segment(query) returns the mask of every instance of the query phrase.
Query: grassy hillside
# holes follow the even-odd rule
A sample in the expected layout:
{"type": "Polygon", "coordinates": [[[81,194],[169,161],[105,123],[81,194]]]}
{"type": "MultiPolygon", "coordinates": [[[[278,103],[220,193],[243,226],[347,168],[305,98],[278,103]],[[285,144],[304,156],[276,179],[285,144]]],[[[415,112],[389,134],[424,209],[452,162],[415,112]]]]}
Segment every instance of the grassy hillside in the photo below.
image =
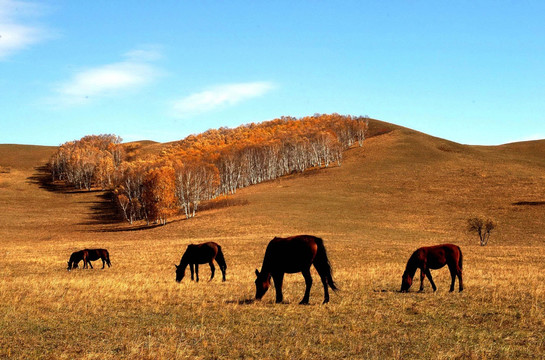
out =
{"type": "MultiPolygon", "coordinates": [[[[545,279],[544,244],[545,202],[545,142],[516,143],[495,147],[465,146],[389,124],[372,121],[370,131],[378,135],[345,152],[342,166],[290,176],[239,191],[225,206],[202,212],[193,220],[177,220],[161,227],[135,229],[114,220],[109,201],[101,192],[77,192],[45,185],[39,167],[52,149],[0,145],[0,165],[11,169],[0,174],[0,260],[3,276],[0,282],[0,358],[196,358],[200,359],[417,358],[432,359],[471,358],[540,358],[545,351],[545,279]],[[254,269],[260,267],[267,242],[274,237],[303,233],[323,237],[340,291],[331,295],[331,303],[322,307],[323,292],[317,273],[313,270],[314,283],[309,306],[297,306],[305,290],[301,274],[287,275],[284,282],[285,304],[274,305],[274,288],[260,302],[254,302],[254,269]],[[438,290],[434,295],[427,280],[424,293],[417,293],[418,281],[407,295],[398,293],[406,260],[417,246],[451,242],[461,245],[464,255],[464,293],[448,293],[449,277],[447,269],[432,271],[438,290]],[[175,283],[175,268],[187,244],[214,240],[223,246],[228,266],[226,283],[219,280],[175,283]],[[113,267],[102,271],[97,261],[94,270],[65,271],[70,252],[87,247],[109,248],[113,267]],[[487,247],[480,247],[476,236],[465,233],[466,218],[477,215],[492,217],[499,224],[487,247]]],[[[209,266],[200,266],[201,280],[209,277],[209,266]]]]}

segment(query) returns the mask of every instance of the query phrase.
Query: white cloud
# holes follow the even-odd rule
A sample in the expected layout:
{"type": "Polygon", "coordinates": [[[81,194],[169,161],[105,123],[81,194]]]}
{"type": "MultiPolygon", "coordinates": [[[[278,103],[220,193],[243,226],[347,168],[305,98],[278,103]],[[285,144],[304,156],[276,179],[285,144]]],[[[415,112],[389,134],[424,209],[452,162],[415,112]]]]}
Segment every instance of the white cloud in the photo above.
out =
{"type": "Polygon", "coordinates": [[[156,79],[161,73],[151,64],[146,61],[153,59],[157,59],[159,54],[155,51],[152,58],[151,52],[143,50],[135,50],[125,54],[128,60],[99,66],[82,70],[74,74],[71,79],[58,86],[56,90],[57,96],[51,101],[58,105],[70,106],[75,105],[80,105],[99,98],[117,96],[129,91],[133,91],[147,85],[156,79]]]}
{"type": "Polygon", "coordinates": [[[151,46],[144,46],[144,47],[132,50],[124,54],[127,59],[140,62],[145,61],[153,61],[158,60],[163,57],[159,50],[158,46],[154,46],[150,45],[151,46]]]}
{"type": "Polygon", "coordinates": [[[22,18],[30,18],[40,16],[43,9],[39,6],[32,3],[9,0],[0,0],[0,60],[7,58],[7,57],[32,45],[43,41],[52,36],[49,30],[39,26],[26,23],[22,18]]]}
{"type": "Polygon", "coordinates": [[[216,109],[223,106],[232,106],[248,99],[261,96],[273,89],[274,85],[269,82],[250,82],[248,83],[240,83],[221,85],[213,87],[201,92],[195,93],[174,102],[173,106],[173,110],[176,116],[183,117],[216,109]]]}

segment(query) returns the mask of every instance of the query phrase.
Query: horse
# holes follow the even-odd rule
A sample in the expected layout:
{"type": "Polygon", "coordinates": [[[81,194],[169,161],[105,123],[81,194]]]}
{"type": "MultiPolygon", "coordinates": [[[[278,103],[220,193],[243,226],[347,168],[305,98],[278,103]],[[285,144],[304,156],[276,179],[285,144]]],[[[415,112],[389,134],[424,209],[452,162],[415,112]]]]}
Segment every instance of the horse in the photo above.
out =
{"type": "Polygon", "coordinates": [[[108,250],[104,249],[86,249],[83,251],[87,251],[88,255],[87,258],[87,262],[92,269],[93,267],[90,261],[95,261],[99,259],[101,259],[103,264],[102,269],[104,269],[106,263],[109,267],[111,267],[111,263],[109,258],[109,254],[108,250]]]}
{"type": "Polygon", "coordinates": [[[276,291],[276,303],[283,302],[282,285],[285,273],[296,273],[301,272],[305,280],[306,288],[304,296],[299,304],[308,304],[312,282],[310,270],[312,264],[320,276],[324,289],[324,304],[329,302],[329,286],[333,290],[337,290],[336,285],[332,278],[332,271],[322,239],[314,236],[306,235],[299,235],[286,238],[282,238],[276,237],[270,241],[266,249],[262,266],[261,271],[255,270],[256,278],[255,282],[256,288],[256,299],[259,300],[264,296],[270,286],[270,281],[272,277],[276,291]]]}
{"type": "Polygon", "coordinates": [[[88,256],[88,251],[86,250],[79,250],[81,251],[73,252],[71,255],[68,262],[68,266],[67,270],[69,271],[72,269],[78,268],[78,266],[79,262],[83,260],[83,268],[87,268],[88,256]]]}
{"type": "Polygon", "coordinates": [[[190,265],[191,276],[191,280],[194,280],[194,272],[196,275],[196,282],[199,282],[199,264],[203,264],[208,263],[211,270],[211,276],[209,280],[210,281],[214,278],[215,268],[213,261],[215,260],[219,266],[223,276],[222,281],[226,281],[226,271],[227,267],[222,250],[221,246],[214,242],[207,242],[199,244],[189,244],[180,261],[180,265],[175,265],[176,269],[176,282],[180,283],[184,276],[187,265],[190,265]]]}
{"type": "Polygon", "coordinates": [[[418,248],[411,256],[408,261],[402,277],[402,283],[400,292],[407,292],[411,286],[413,278],[417,269],[421,269],[420,276],[420,287],[419,291],[423,292],[423,282],[426,275],[432,286],[434,293],[437,289],[431,275],[430,269],[439,269],[447,265],[450,271],[452,280],[450,288],[450,292],[454,292],[454,287],[456,276],[459,280],[459,292],[463,291],[462,268],[462,262],[463,258],[461,250],[459,246],[451,244],[444,244],[434,246],[418,248]]]}

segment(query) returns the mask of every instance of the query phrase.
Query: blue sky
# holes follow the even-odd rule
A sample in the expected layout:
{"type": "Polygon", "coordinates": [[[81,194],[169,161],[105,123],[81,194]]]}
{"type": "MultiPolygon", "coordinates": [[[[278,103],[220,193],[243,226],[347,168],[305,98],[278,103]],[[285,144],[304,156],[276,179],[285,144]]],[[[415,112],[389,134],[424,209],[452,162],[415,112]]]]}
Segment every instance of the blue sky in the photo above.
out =
{"type": "Polygon", "coordinates": [[[177,140],[208,129],[269,120],[285,115],[298,117],[320,113],[365,115],[465,144],[497,144],[545,137],[545,1],[158,1],[26,1],[0,0],[0,143],[56,145],[92,134],[114,133],[127,141],[147,139],[162,142],[177,140]]]}

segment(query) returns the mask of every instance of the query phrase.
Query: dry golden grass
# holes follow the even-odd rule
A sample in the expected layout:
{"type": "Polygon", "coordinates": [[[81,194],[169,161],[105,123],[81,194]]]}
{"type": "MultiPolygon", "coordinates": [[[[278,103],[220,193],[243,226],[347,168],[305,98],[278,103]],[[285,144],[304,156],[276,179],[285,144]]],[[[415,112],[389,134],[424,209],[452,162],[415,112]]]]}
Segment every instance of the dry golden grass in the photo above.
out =
{"type": "MultiPolygon", "coordinates": [[[[133,231],[127,224],[106,221],[110,205],[100,192],[53,191],[40,185],[40,172],[30,166],[30,152],[24,166],[18,166],[16,149],[0,146],[0,167],[10,167],[10,173],[0,172],[0,263],[0,358],[108,359],[287,359],[392,358],[453,359],[542,358],[545,351],[545,293],[544,230],[545,143],[539,142],[492,147],[466,147],[395,126],[395,131],[369,139],[362,148],[348,150],[342,166],[285,178],[239,191],[228,206],[203,211],[190,221],[176,220],[165,226],[133,231]],[[285,304],[274,304],[274,288],[259,302],[251,302],[255,291],[253,270],[260,266],[266,244],[272,237],[304,233],[323,236],[340,290],[331,295],[331,303],[322,307],[323,291],[316,271],[309,306],[297,306],[305,290],[301,274],[287,275],[284,286],[285,304]],[[415,247],[452,241],[463,248],[465,292],[448,293],[449,277],[447,269],[432,272],[439,290],[433,294],[427,281],[425,292],[404,294],[397,293],[406,261],[415,247]],[[227,282],[222,283],[219,276],[208,283],[209,267],[201,266],[201,282],[175,282],[174,268],[187,244],[211,240],[222,244],[228,265],[227,282]],[[101,270],[101,261],[94,263],[95,269],[66,272],[66,262],[71,252],[86,247],[106,247],[111,253],[112,268],[101,270]],[[492,216],[499,224],[487,247],[479,247],[477,237],[465,233],[465,219],[475,215],[492,216]]],[[[39,166],[48,151],[41,148],[33,166],[39,166]]],[[[378,130],[388,125],[373,123],[378,130]]]]}

